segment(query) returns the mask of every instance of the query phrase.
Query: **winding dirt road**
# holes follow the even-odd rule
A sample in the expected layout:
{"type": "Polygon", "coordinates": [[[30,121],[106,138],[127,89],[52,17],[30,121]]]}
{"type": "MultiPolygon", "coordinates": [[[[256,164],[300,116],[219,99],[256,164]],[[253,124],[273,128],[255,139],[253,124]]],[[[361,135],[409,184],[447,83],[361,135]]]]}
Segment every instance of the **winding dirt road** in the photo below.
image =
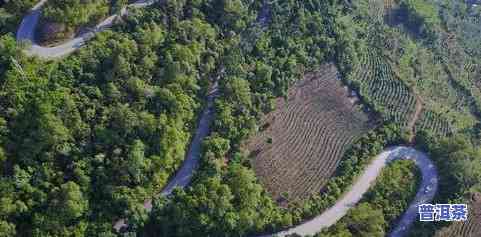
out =
{"type": "MultiPolygon", "coordinates": [[[[333,206],[320,215],[300,225],[278,233],[265,236],[285,236],[290,234],[313,235],[334,224],[346,214],[348,210],[357,204],[375,181],[384,167],[394,160],[412,159],[420,169],[422,173],[422,182],[418,190],[417,195],[399,221],[390,236],[395,237],[400,237],[405,235],[417,216],[417,206],[421,203],[431,202],[436,192],[438,185],[438,177],[436,169],[431,160],[423,153],[412,148],[399,146],[387,149],[372,160],[363,173],[351,187],[349,191],[333,206]]],[[[17,32],[17,41],[31,41],[31,47],[26,51],[28,55],[35,56],[46,59],[58,58],[72,53],[83,45],[97,33],[111,27],[117,15],[110,16],[90,31],[60,45],[53,47],[42,47],[35,42],[34,33],[41,14],[41,8],[48,0],[41,0],[23,20],[17,32]]],[[[185,160],[182,166],[164,189],[160,195],[169,195],[175,187],[183,188],[190,184],[193,174],[199,165],[201,146],[202,140],[208,135],[210,130],[209,125],[214,118],[213,111],[213,102],[217,94],[217,84],[215,83],[207,98],[207,106],[202,115],[185,160]]],[[[153,4],[156,0],[140,0],[128,6],[133,7],[145,7],[153,4]]],[[[258,19],[261,25],[266,25],[268,20],[268,9],[263,9],[258,19]]],[[[113,227],[118,230],[126,226],[125,220],[118,220],[113,227]]],[[[149,212],[152,208],[151,200],[147,200],[143,205],[149,212]]],[[[127,14],[127,9],[123,8],[120,15],[127,14]]]]}
{"type": "Polygon", "coordinates": [[[262,236],[262,237],[273,236],[285,236],[295,234],[302,235],[314,235],[323,229],[331,226],[344,216],[353,207],[362,199],[362,197],[375,182],[376,179],[380,174],[383,168],[393,161],[398,160],[413,160],[420,169],[422,174],[422,181],[415,197],[408,209],[401,218],[393,231],[390,235],[392,237],[399,237],[405,235],[414,221],[417,217],[418,204],[429,203],[433,198],[437,190],[438,184],[438,178],[437,171],[432,161],[423,153],[409,147],[399,146],[387,149],[373,159],[371,163],[366,168],[363,173],[351,187],[349,191],[330,208],[325,211],[320,215],[302,224],[281,232],[275,234],[262,236]]]}

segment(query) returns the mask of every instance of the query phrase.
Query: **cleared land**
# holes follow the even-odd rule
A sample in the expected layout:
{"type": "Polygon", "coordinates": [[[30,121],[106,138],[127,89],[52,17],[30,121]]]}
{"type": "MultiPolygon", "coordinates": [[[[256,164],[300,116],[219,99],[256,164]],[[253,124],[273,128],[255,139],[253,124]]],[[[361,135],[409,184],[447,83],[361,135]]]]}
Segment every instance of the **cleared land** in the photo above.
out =
{"type": "Polygon", "coordinates": [[[253,158],[253,166],[262,183],[275,199],[284,204],[288,201],[303,201],[312,194],[320,191],[334,172],[344,152],[356,138],[375,126],[375,122],[364,113],[356,103],[357,98],[351,96],[350,90],[343,86],[338,77],[338,70],[332,65],[323,65],[318,72],[307,75],[288,90],[287,100],[278,98],[276,110],[266,115],[261,124],[264,124],[259,132],[248,140],[245,147],[253,158]]]}
{"type": "Polygon", "coordinates": [[[467,222],[460,222],[454,223],[448,227],[443,229],[434,236],[437,237],[451,237],[455,236],[462,237],[477,237],[481,236],[481,194],[478,193],[472,196],[472,200],[469,212],[469,218],[467,222]]]}

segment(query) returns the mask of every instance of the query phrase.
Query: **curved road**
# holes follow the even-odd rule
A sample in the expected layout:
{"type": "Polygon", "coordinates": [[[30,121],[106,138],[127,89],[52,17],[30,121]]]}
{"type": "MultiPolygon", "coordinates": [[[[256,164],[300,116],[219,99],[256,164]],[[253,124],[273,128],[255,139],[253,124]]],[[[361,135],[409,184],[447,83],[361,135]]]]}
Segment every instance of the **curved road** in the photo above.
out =
{"type": "MultiPolygon", "coordinates": [[[[423,153],[408,147],[399,146],[387,149],[372,160],[363,173],[352,186],[350,190],[333,206],[315,218],[297,226],[275,234],[265,236],[285,236],[290,234],[313,235],[334,224],[346,214],[348,210],[357,204],[375,181],[384,167],[394,160],[412,159],[422,172],[422,181],[415,198],[401,218],[390,236],[395,237],[400,237],[405,235],[417,216],[417,206],[422,203],[430,202],[436,193],[438,185],[438,177],[436,169],[431,160],[423,153]]],[[[97,33],[111,27],[118,15],[110,16],[90,31],[60,45],[53,47],[42,47],[35,42],[34,33],[41,14],[41,8],[48,0],[41,0],[23,20],[17,32],[17,41],[31,41],[31,46],[27,51],[27,55],[36,56],[46,59],[56,58],[68,55],[82,46],[97,33]]],[[[207,98],[207,106],[200,119],[198,128],[192,141],[186,158],[182,166],[160,195],[169,195],[175,187],[185,188],[190,182],[193,174],[198,167],[202,141],[209,133],[209,125],[213,118],[213,102],[217,93],[217,83],[215,83],[207,98]]],[[[140,0],[128,6],[133,7],[145,7],[153,4],[156,0],[140,0]]],[[[125,220],[118,220],[113,227],[118,230],[126,226],[125,220]]],[[[261,25],[266,25],[267,18],[264,13],[258,19],[261,25]]],[[[151,200],[147,200],[143,205],[149,212],[152,208],[151,200]]],[[[127,11],[124,7],[119,15],[126,15],[127,11]]],[[[263,9],[262,13],[269,10],[263,9]]]]}
{"type": "Polygon", "coordinates": [[[399,146],[387,149],[373,159],[371,163],[366,168],[363,173],[352,186],[348,192],[331,207],[318,216],[311,220],[289,229],[275,234],[262,236],[264,237],[271,236],[285,236],[294,234],[303,235],[314,235],[322,230],[334,224],[345,215],[346,215],[350,208],[354,207],[373,184],[381,172],[383,168],[391,162],[397,160],[413,160],[420,169],[422,174],[422,181],[415,197],[408,209],[401,218],[393,231],[389,236],[396,237],[404,236],[413,222],[417,217],[418,204],[429,203],[433,198],[437,190],[438,184],[438,178],[437,171],[432,161],[428,158],[426,154],[409,147],[399,146]]]}
{"type": "MultiPolygon", "coordinates": [[[[23,19],[17,31],[16,37],[18,42],[27,42],[31,46],[26,50],[26,54],[30,56],[37,56],[44,59],[51,59],[65,56],[73,52],[85,44],[85,42],[89,40],[95,36],[95,33],[100,32],[111,27],[118,16],[118,14],[110,16],[89,31],[82,34],[60,45],[53,47],[44,47],[38,44],[35,40],[35,31],[41,15],[41,10],[47,1],[48,0],[42,0],[38,3],[37,3],[23,19]]],[[[127,12],[127,7],[139,8],[149,6],[156,2],[156,0],[140,0],[125,7],[120,11],[120,15],[124,16],[127,12]]]]}

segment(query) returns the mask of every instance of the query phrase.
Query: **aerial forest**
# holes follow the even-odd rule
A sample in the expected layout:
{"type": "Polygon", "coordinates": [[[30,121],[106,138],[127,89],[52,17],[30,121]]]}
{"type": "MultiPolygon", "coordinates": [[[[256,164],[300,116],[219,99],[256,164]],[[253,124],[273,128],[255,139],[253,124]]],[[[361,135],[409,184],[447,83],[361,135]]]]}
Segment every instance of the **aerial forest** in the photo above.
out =
{"type": "MultiPolygon", "coordinates": [[[[243,0],[179,0],[159,1],[147,8],[127,8],[134,1],[120,0],[85,1],[49,0],[43,8],[36,36],[44,46],[56,46],[91,28],[112,14],[119,14],[111,28],[101,32],[72,54],[55,60],[46,60],[25,54],[30,43],[16,41],[17,28],[37,0],[0,0],[0,237],[15,236],[163,236],[168,237],[211,236],[255,236],[283,230],[320,214],[339,199],[375,156],[390,146],[409,145],[427,153],[439,168],[439,191],[434,198],[436,203],[465,203],[472,194],[481,192],[481,31],[479,27],[481,8],[474,8],[463,1],[399,0],[297,0],[265,1],[243,0]],[[276,111],[288,108],[290,89],[307,75],[331,65],[328,77],[349,88],[359,99],[347,122],[354,123],[359,115],[363,123],[348,133],[338,128],[322,140],[338,139],[331,148],[337,152],[331,168],[313,194],[297,200],[287,192],[272,195],[256,173],[254,157],[246,148],[250,138],[263,133],[265,116],[276,111]],[[158,195],[183,164],[205,109],[213,114],[209,135],[202,141],[200,165],[188,187],[175,189],[168,197],[158,195]],[[214,88],[217,93],[210,111],[206,99],[214,88]],[[121,218],[129,224],[118,231],[112,225],[121,218]],[[144,208],[144,200],[152,200],[152,212],[144,208]],[[129,14],[119,15],[125,6],[129,14]]],[[[399,161],[386,168],[358,205],[335,225],[322,231],[318,236],[383,236],[390,231],[415,195],[420,181],[420,172],[411,161],[399,161]]],[[[410,232],[415,236],[433,236],[443,228],[449,227],[447,223],[416,223],[410,232]]],[[[276,143],[276,137],[261,137],[266,144],[276,143]]]]}

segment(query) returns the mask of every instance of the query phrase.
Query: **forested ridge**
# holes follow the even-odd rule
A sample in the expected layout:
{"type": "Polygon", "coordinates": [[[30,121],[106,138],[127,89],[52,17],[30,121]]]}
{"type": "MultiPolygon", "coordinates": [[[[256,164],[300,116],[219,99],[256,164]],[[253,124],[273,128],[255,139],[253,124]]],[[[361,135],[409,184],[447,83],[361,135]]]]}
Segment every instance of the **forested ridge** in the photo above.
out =
{"type": "Polygon", "coordinates": [[[2,207],[3,233],[24,236],[60,236],[75,235],[79,236],[112,235],[112,222],[117,218],[133,214],[146,215],[141,203],[160,190],[182,162],[192,133],[196,126],[196,117],[202,106],[205,92],[210,83],[209,78],[214,71],[218,55],[222,50],[217,41],[217,31],[201,16],[181,19],[178,7],[175,2],[167,6],[158,6],[156,11],[141,11],[130,16],[116,31],[104,33],[75,55],[64,60],[48,63],[23,56],[11,35],[2,35],[2,91],[1,95],[2,127],[2,207]]]}
{"type": "MultiPolygon", "coordinates": [[[[22,45],[15,42],[14,33],[23,16],[37,1],[0,1],[0,236],[117,236],[111,224],[120,218],[127,218],[129,226],[121,232],[130,236],[246,236],[277,231],[316,215],[331,205],[346,190],[370,159],[387,146],[410,142],[411,134],[419,148],[429,152],[441,170],[440,191],[437,202],[461,202],[468,193],[480,191],[481,155],[479,145],[481,108],[479,58],[476,30],[463,30],[479,21],[479,13],[468,9],[464,3],[455,4],[448,1],[398,0],[392,10],[382,1],[293,0],[269,2],[246,0],[186,0],[162,1],[147,9],[133,9],[112,29],[99,34],[78,51],[63,59],[48,62],[25,56],[22,45]],[[275,109],[275,98],[286,97],[288,88],[306,73],[316,70],[322,63],[335,63],[343,81],[357,91],[365,110],[382,118],[382,125],[359,139],[345,154],[334,177],[320,192],[302,203],[291,203],[286,207],[280,207],[263,188],[252,169],[250,159],[240,146],[242,142],[261,128],[259,122],[264,114],[275,109]],[[156,196],[182,163],[205,102],[206,94],[218,77],[219,95],[215,99],[212,133],[204,141],[200,167],[190,187],[184,190],[175,190],[169,198],[156,196]],[[385,97],[413,101],[419,96],[423,99],[423,112],[412,130],[406,127],[413,109],[406,106],[402,112],[385,97]],[[142,204],[148,198],[154,198],[152,212],[147,213],[142,204]]],[[[405,162],[389,167],[361,204],[336,226],[320,234],[332,236],[365,236],[382,235],[403,211],[416,186],[416,182],[400,182],[404,179],[417,180],[412,164],[405,162]],[[390,182],[385,176],[395,177],[390,182]],[[403,197],[391,203],[399,195],[403,197]]],[[[43,16],[45,20],[64,24],[71,29],[88,25],[116,11],[128,1],[77,1],[68,6],[65,1],[49,1],[43,16]],[[83,11],[75,11],[79,4],[91,4],[83,11]]],[[[429,236],[445,224],[427,225],[414,227],[413,233],[429,236]]]]}

